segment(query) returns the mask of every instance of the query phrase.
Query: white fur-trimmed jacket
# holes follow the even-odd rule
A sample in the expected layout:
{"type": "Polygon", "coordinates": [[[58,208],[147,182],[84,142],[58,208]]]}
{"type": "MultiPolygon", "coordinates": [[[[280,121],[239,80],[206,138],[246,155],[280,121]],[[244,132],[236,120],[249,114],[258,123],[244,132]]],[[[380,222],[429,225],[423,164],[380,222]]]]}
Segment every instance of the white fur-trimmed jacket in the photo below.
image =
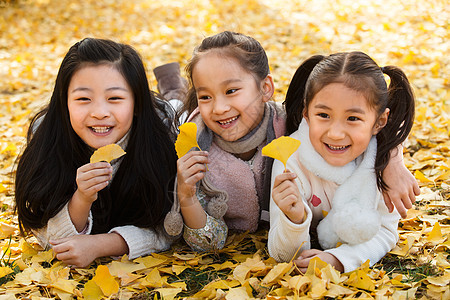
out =
{"type": "MultiPolygon", "coordinates": [[[[332,200],[339,185],[335,182],[319,177],[305,167],[301,160],[313,160],[312,155],[300,157],[298,149],[289,159],[287,163],[287,169],[298,175],[295,180],[303,199],[306,214],[305,221],[301,224],[295,224],[281,211],[271,196],[270,205],[270,228],[268,240],[268,253],[278,261],[290,261],[301,244],[304,243],[299,253],[304,250],[311,248],[310,237],[310,228],[316,228],[320,222],[333,206],[332,200]]],[[[398,240],[397,228],[399,219],[399,215],[396,211],[389,213],[381,194],[377,190],[376,206],[381,222],[381,226],[377,233],[372,238],[365,242],[350,245],[345,243],[336,248],[332,248],[324,251],[334,255],[343,265],[346,273],[357,268],[369,258],[371,266],[377,262],[389,251],[394,247],[398,240]]],[[[272,171],[272,190],[275,177],[284,172],[284,165],[276,159],[272,171]]],[[[299,129],[290,136],[301,141],[299,129]]],[[[355,185],[355,190],[361,187],[355,185]]]]}

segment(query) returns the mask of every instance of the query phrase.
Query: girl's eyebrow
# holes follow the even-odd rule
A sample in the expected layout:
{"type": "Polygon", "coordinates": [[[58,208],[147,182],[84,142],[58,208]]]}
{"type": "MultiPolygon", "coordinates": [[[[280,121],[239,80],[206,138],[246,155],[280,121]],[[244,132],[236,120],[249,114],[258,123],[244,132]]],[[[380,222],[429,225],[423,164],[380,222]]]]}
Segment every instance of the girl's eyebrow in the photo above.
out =
{"type": "MultiPolygon", "coordinates": [[[[353,107],[351,108],[346,110],[347,113],[354,113],[361,114],[365,114],[365,111],[362,109],[358,107],[353,107]]],[[[327,110],[331,110],[331,108],[323,104],[319,104],[321,103],[314,105],[314,108],[322,109],[327,110]]]]}
{"type": "Polygon", "coordinates": [[[117,90],[127,91],[128,93],[128,89],[123,87],[109,87],[111,88],[107,88],[106,91],[117,90]]]}
{"type": "MultiPolygon", "coordinates": [[[[78,87],[74,89],[70,92],[73,93],[79,91],[90,91],[93,89],[86,87],[78,87]]],[[[110,91],[117,90],[127,91],[128,93],[128,89],[127,89],[123,87],[109,87],[111,88],[107,88],[106,91],[110,91]]]]}
{"type": "MultiPolygon", "coordinates": [[[[226,80],[220,83],[221,86],[225,86],[229,84],[237,82],[241,82],[243,80],[239,79],[230,79],[226,80]]],[[[198,92],[203,90],[207,90],[209,88],[205,87],[200,87],[196,88],[197,93],[198,92]]]]}

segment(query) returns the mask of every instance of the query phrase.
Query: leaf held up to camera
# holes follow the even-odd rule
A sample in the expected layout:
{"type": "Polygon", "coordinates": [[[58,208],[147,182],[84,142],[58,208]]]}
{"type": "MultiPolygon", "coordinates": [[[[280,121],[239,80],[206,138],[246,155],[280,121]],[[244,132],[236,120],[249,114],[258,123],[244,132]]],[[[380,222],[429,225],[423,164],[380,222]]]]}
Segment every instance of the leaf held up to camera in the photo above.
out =
{"type": "Polygon", "coordinates": [[[196,147],[200,148],[197,142],[197,136],[196,138],[197,130],[197,126],[194,122],[189,122],[184,124],[179,127],[180,132],[175,143],[175,147],[177,154],[178,158],[180,158],[184,156],[191,148],[196,147]]]}
{"type": "Polygon", "coordinates": [[[120,157],[126,154],[126,153],[119,145],[115,144],[110,144],[105,146],[104,146],[97,149],[93,154],[90,159],[90,163],[93,163],[102,161],[111,162],[111,161],[120,157]]]}
{"type": "Polygon", "coordinates": [[[285,136],[276,139],[272,141],[268,144],[262,149],[262,155],[270,157],[278,160],[282,162],[286,168],[287,161],[292,154],[297,150],[301,143],[300,141],[291,137],[285,136]]]}

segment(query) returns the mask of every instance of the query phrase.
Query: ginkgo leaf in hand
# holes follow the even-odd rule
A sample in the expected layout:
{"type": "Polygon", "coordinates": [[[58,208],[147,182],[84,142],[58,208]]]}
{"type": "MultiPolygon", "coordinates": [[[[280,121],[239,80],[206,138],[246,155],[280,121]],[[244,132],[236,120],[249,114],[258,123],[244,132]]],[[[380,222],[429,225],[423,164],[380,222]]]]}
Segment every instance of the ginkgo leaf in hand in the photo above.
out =
{"type": "Polygon", "coordinates": [[[262,155],[270,157],[278,160],[282,162],[286,168],[287,161],[292,154],[297,150],[301,143],[300,141],[291,137],[285,136],[276,139],[272,141],[262,149],[262,155]]]}
{"type": "Polygon", "coordinates": [[[186,154],[191,148],[196,147],[200,148],[197,142],[197,125],[194,123],[190,122],[182,124],[179,128],[180,132],[175,143],[175,147],[177,154],[178,158],[180,158],[186,154]]]}
{"type": "Polygon", "coordinates": [[[122,156],[127,153],[118,145],[116,144],[111,144],[104,146],[97,149],[93,154],[90,159],[90,163],[93,163],[103,161],[110,162],[113,160],[122,156]]]}

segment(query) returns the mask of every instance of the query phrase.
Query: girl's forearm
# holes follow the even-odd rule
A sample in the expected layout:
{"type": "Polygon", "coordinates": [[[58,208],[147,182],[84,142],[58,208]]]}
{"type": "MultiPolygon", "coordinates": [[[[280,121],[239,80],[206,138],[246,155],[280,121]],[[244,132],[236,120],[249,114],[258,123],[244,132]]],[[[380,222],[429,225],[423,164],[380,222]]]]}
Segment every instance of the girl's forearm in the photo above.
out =
{"type": "Polygon", "coordinates": [[[68,208],[70,217],[74,225],[78,232],[81,232],[86,226],[92,204],[81,200],[79,196],[78,189],[73,195],[71,199],[68,204],[68,208]]]}
{"type": "Polygon", "coordinates": [[[98,234],[92,236],[96,238],[95,248],[96,246],[97,257],[112,256],[120,256],[129,253],[129,249],[127,244],[125,240],[118,233],[112,232],[113,233],[98,234]]]}
{"type": "Polygon", "coordinates": [[[193,229],[197,229],[202,228],[205,226],[207,218],[204,210],[197,198],[195,196],[187,201],[180,201],[181,211],[185,225],[193,229]]]}

